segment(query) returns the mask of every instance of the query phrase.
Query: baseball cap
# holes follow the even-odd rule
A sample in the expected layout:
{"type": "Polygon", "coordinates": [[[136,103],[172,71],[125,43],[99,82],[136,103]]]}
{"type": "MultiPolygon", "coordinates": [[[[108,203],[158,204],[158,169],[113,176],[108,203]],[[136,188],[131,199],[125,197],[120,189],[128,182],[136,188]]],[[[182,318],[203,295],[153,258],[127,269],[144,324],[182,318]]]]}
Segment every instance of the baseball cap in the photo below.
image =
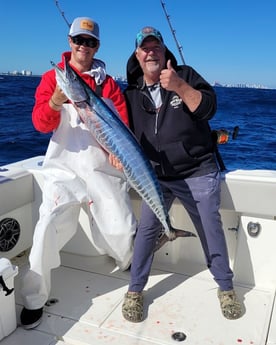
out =
{"type": "Polygon", "coordinates": [[[145,38],[151,36],[155,38],[162,43],[164,43],[163,40],[161,33],[156,29],[152,27],[148,26],[141,29],[136,36],[136,42],[135,40],[136,47],[140,47],[142,44],[145,38]]]}
{"type": "Polygon", "coordinates": [[[89,35],[99,40],[99,26],[95,21],[88,17],[76,17],[70,27],[69,36],[73,36],[72,37],[83,34],[89,35]]]}

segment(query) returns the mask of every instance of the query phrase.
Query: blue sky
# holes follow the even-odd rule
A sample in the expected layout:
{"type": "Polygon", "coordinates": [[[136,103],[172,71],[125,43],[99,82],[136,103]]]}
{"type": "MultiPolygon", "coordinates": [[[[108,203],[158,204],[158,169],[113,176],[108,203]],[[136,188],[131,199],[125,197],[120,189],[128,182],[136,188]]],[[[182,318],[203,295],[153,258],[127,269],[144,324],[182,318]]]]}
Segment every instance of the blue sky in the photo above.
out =
{"type": "MultiPolygon", "coordinates": [[[[211,83],[215,82],[235,84],[239,83],[258,84],[270,87],[276,88],[276,0],[209,0],[199,0],[195,1],[187,0],[164,0],[166,9],[170,17],[171,23],[176,33],[177,39],[183,48],[183,52],[186,64],[193,66],[203,77],[211,83]]],[[[35,74],[40,74],[51,68],[50,60],[58,62],[63,51],[69,50],[67,39],[68,27],[56,6],[56,0],[19,0],[9,1],[5,0],[0,3],[0,25],[1,39],[0,72],[30,70],[35,74]]],[[[151,25],[160,30],[167,45],[175,54],[178,61],[182,62],[165,15],[159,0],[141,0],[137,1],[125,0],[120,1],[108,0],[80,0],[76,1],[59,0],[58,3],[66,18],[70,24],[76,16],[89,16],[99,22],[101,34],[101,47],[96,57],[100,58],[106,62],[108,73],[114,76],[125,75],[125,66],[128,58],[134,49],[134,42],[136,34],[142,26],[151,25]]]]}

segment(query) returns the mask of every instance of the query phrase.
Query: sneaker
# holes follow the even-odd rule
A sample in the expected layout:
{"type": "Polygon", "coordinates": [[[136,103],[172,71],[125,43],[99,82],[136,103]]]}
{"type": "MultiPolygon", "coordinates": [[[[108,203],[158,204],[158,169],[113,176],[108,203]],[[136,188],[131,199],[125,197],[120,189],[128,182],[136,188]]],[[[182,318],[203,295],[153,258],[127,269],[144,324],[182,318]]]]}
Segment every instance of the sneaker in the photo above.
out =
{"type": "Polygon", "coordinates": [[[142,293],[136,292],[127,292],[125,295],[124,301],[122,307],[122,313],[124,318],[129,321],[132,322],[136,323],[137,322],[141,322],[143,318],[143,297],[142,293]]]}
{"type": "Polygon", "coordinates": [[[21,313],[20,318],[22,327],[26,329],[32,329],[36,327],[41,323],[43,312],[43,308],[36,309],[34,310],[30,310],[24,307],[21,313]]]}
{"type": "Polygon", "coordinates": [[[231,320],[240,318],[242,315],[242,307],[236,295],[234,290],[224,291],[220,291],[222,290],[218,289],[218,296],[220,303],[222,313],[224,317],[231,320]]]}

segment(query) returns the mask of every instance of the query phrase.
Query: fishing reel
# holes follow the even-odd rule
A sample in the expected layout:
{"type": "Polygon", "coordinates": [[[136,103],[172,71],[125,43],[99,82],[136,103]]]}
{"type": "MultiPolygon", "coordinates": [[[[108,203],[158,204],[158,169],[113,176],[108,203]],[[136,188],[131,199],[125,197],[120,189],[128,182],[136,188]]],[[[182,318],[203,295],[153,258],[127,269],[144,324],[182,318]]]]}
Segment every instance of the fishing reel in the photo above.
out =
{"type": "Polygon", "coordinates": [[[233,140],[235,140],[237,138],[239,130],[239,126],[235,126],[232,133],[226,130],[227,129],[212,130],[212,135],[213,139],[216,144],[226,144],[229,140],[229,139],[231,135],[233,140]]]}

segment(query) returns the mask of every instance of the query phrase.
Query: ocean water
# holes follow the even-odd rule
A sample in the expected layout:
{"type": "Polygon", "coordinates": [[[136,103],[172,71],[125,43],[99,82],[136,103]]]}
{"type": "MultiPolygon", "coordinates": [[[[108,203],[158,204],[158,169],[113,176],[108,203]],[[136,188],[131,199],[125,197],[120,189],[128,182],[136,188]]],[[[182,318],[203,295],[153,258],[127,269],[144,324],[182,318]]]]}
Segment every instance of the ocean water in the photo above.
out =
{"type": "MultiPolygon", "coordinates": [[[[218,106],[217,114],[210,122],[212,129],[226,129],[230,135],[227,143],[219,145],[220,152],[227,170],[244,169],[248,170],[255,169],[267,169],[276,170],[276,90],[251,89],[247,88],[232,88],[216,87],[218,106]],[[239,128],[237,138],[232,138],[236,125],[239,128]]],[[[0,76],[0,166],[39,155],[44,155],[50,138],[50,134],[43,134],[36,131],[32,124],[31,115],[34,102],[34,96],[35,90],[40,81],[40,77],[10,76],[0,76]]]]}

